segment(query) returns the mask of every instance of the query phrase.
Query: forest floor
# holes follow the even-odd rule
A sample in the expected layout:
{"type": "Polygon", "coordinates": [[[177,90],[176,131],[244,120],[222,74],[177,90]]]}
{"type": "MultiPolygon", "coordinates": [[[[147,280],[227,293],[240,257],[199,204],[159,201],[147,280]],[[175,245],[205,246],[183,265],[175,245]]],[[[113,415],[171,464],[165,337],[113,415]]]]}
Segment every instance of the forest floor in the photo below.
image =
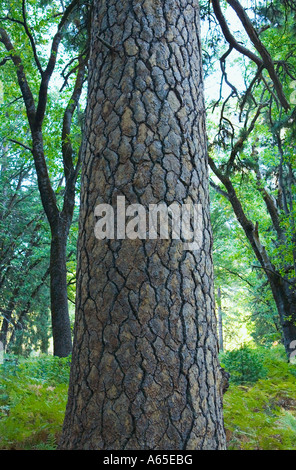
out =
{"type": "MultiPolygon", "coordinates": [[[[239,367],[238,363],[233,363],[233,380],[224,396],[224,417],[228,446],[228,450],[296,450],[296,365],[287,363],[284,349],[280,346],[268,350],[260,349],[254,353],[261,359],[261,369],[257,368],[257,376],[263,376],[257,380],[255,375],[253,383],[239,383],[241,377],[235,380],[239,367]]],[[[248,370],[247,359],[243,365],[248,379],[252,379],[252,375],[248,370]]]]}
{"type": "MultiPolygon", "coordinates": [[[[278,347],[262,353],[263,374],[258,379],[258,364],[250,363],[249,359],[242,360],[240,365],[251,374],[248,378],[250,383],[244,383],[235,373],[228,390],[224,396],[224,410],[225,426],[229,450],[296,450],[296,366],[286,363],[282,348],[278,347]]],[[[12,450],[13,449],[54,450],[61,431],[67,398],[67,392],[69,373],[69,360],[45,356],[27,359],[11,356],[0,367],[0,449],[12,450]]],[[[222,356],[221,362],[229,360],[227,353],[222,356]]],[[[238,371],[238,365],[233,361],[233,366],[238,371]]],[[[261,354],[261,350],[255,354],[261,354]]]]}

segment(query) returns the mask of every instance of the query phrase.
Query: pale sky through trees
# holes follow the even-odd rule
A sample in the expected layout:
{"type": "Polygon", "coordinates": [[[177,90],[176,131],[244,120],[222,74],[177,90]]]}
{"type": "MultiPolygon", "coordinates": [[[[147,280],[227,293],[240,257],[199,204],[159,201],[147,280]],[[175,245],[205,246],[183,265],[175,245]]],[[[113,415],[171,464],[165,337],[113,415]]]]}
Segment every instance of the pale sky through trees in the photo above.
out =
{"type": "MultiPolygon", "coordinates": [[[[244,85],[241,65],[236,63],[237,59],[242,59],[242,55],[234,49],[226,61],[226,72],[231,83],[239,89],[244,88],[244,85]]],[[[216,57],[216,72],[205,78],[204,88],[206,100],[218,100],[220,92],[221,70],[219,60],[220,57],[216,57]]],[[[225,17],[233,35],[238,39],[238,35],[241,36],[241,42],[252,47],[249,39],[243,30],[242,24],[231,6],[227,6],[226,13],[224,10],[225,17]]],[[[253,12],[251,8],[254,2],[253,0],[244,0],[240,2],[247,10],[248,14],[252,19],[253,12]]],[[[201,23],[202,39],[206,38],[206,37],[209,32],[209,26],[207,20],[201,23]]],[[[224,81],[222,91],[223,98],[226,98],[230,92],[230,88],[224,81]]],[[[228,47],[228,46],[225,40],[224,52],[228,47]]],[[[249,59],[245,59],[246,63],[250,63],[249,59]]],[[[221,28],[218,24],[217,29],[221,28]]]]}

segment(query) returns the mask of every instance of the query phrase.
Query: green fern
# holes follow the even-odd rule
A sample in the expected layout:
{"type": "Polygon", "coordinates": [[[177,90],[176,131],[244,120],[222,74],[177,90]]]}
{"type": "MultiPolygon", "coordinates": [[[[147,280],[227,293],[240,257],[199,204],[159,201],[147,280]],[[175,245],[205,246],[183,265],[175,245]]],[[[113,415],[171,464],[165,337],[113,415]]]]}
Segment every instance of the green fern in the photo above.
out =
{"type": "Polygon", "coordinates": [[[228,440],[228,449],[242,450],[296,450],[296,395],[295,366],[287,363],[282,348],[275,348],[270,351],[262,350],[261,353],[263,364],[266,370],[266,378],[258,380],[255,384],[241,385],[231,384],[229,390],[224,396],[224,417],[228,440]]]}

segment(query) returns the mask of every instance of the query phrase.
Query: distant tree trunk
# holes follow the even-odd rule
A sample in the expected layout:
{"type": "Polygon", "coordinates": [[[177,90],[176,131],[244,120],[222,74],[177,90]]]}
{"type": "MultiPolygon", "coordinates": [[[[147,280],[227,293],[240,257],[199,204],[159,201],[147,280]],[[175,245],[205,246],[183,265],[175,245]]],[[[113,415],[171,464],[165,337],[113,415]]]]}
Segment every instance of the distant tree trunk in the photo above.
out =
{"type": "Polygon", "coordinates": [[[283,342],[286,350],[287,356],[289,359],[291,354],[295,349],[292,344],[296,339],[296,298],[295,291],[288,282],[277,273],[269,273],[269,281],[278,312],[282,331],[283,342]]]}
{"type": "MultiPolygon", "coordinates": [[[[20,320],[20,316],[18,317],[15,315],[18,301],[17,300],[26,278],[25,275],[16,285],[14,288],[7,306],[2,314],[3,318],[1,327],[0,332],[0,342],[2,343],[4,352],[8,352],[13,340],[15,330],[17,327],[20,320]],[[11,334],[9,339],[9,337],[9,326],[10,324],[11,334]]],[[[37,228],[37,224],[33,230],[33,234],[25,252],[25,257],[26,261],[30,260],[32,250],[32,246],[34,243],[34,234],[37,228]]],[[[31,262],[28,262],[27,266],[22,265],[25,272],[30,272],[40,263],[41,259],[36,259],[31,262]]],[[[31,298],[35,295],[33,290],[31,298]]]]}
{"type": "Polygon", "coordinates": [[[67,282],[67,267],[66,263],[67,259],[67,239],[71,221],[65,222],[60,219],[54,229],[52,227],[52,234],[50,258],[50,288],[51,308],[52,330],[54,341],[54,355],[61,357],[67,357],[72,351],[72,344],[71,331],[68,307],[67,282]]]}
{"type": "MultiPolygon", "coordinates": [[[[9,342],[7,345],[7,349],[9,352],[11,348],[15,341],[15,336],[16,330],[23,330],[23,324],[24,320],[26,320],[31,308],[32,308],[32,303],[35,298],[42,287],[43,287],[44,283],[48,276],[51,268],[48,268],[39,281],[39,284],[35,288],[31,294],[30,298],[24,308],[20,313],[15,322],[15,326],[10,337],[9,342]]],[[[47,354],[48,348],[48,339],[47,334],[42,336],[42,341],[40,349],[42,353],[47,354]]]]}
{"type": "Polygon", "coordinates": [[[3,316],[0,334],[0,342],[2,343],[3,351],[6,351],[7,346],[8,334],[9,324],[12,323],[11,320],[12,310],[13,306],[10,304],[14,303],[10,300],[8,306],[4,311],[5,312],[1,312],[2,318],[3,316]]]}
{"type": "Polygon", "coordinates": [[[170,0],[165,1],[96,0],[94,6],[89,73],[89,89],[82,177],[80,227],[78,251],[76,320],[68,403],[60,449],[225,449],[225,439],[222,412],[222,376],[218,361],[217,327],[214,310],[213,274],[211,253],[212,243],[209,212],[207,156],[198,2],[170,0]],[[150,203],[192,202],[202,204],[203,244],[200,252],[183,251],[183,244],[180,240],[119,239],[98,241],[94,235],[96,205],[101,202],[115,205],[117,195],[125,195],[128,204],[139,203],[147,208],[150,203]]]}
{"type": "Polygon", "coordinates": [[[218,327],[219,347],[219,351],[222,352],[223,352],[224,348],[223,339],[223,321],[221,303],[221,291],[220,287],[218,287],[217,292],[217,297],[218,317],[218,327]]]}
{"type": "Polygon", "coordinates": [[[38,182],[39,190],[42,202],[51,230],[50,269],[50,286],[51,308],[52,328],[54,355],[61,357],[65,357],[71,354],[72,350],[72,342],[69,316],[67,292],[67,281],[66,252],[67,240],[72,219],[74,202],[74,188],[71,192],[71,202],[69,214],[59,210],[57,205],[56,196],[51,185],[45,161],[41,124],[35,123],[36,131],[32,132],[33,140],[33,153],[38,182]]]}
{"type": "MultiPolygon", "coordinates": [[[[54,355],[61,357],[67,357],[72,352],[72,342],[71,331],[68,308],[67,285],[67,276],[66,257],[67,239],[71,220],[62,223],[62,218],[60,215],[59,219],[52,229],[52,235],[50,255],[50,288],[51,308],[52,330],[54,351],[54,355]]],[[[12,319],[12,313],[15,307],[15,300],[20,288],[21,284],[16,286],[8,306],[3,315],[3,319],[0,334],[0,339],[6,352],[9,324],[11,323],[14,329],[21,320],[22,315],[18,318],[12,319]]],[[[28,310],[22,313],[28,313],[28,310]]],[[[34,290],[32,295],[35,296],[34,290]]]]}

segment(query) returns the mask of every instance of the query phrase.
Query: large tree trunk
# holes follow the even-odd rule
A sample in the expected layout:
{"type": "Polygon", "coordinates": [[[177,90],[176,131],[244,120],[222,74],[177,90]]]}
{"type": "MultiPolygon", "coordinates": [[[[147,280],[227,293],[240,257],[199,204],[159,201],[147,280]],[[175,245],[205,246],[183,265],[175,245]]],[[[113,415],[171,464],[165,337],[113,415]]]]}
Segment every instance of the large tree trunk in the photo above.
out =
{"type": "Polygon", "coordinates": [[[225,449],[225,439],[222,412],[222,378],[218,362],[217,328],[215,316],[211,249],[212,245],[209,211],[206,138],[198,2],[172,0],[164,2],[156,1],[101,0],[95,2],[91,44],[85,150],[83,163],[79,239],[76,319],[68,403],[60,449],[173,449],[225,449]],[[146,209],[151,203],[194,202],[202,205],[203,244],[199,252],[184,251],[180,240],[117,239],[96,240],[94,231],[95,223],[94,210],[98,203],[109,203],[116,209],[116,197],[124,195],[128,204],[140,202],[146,209]]]}

